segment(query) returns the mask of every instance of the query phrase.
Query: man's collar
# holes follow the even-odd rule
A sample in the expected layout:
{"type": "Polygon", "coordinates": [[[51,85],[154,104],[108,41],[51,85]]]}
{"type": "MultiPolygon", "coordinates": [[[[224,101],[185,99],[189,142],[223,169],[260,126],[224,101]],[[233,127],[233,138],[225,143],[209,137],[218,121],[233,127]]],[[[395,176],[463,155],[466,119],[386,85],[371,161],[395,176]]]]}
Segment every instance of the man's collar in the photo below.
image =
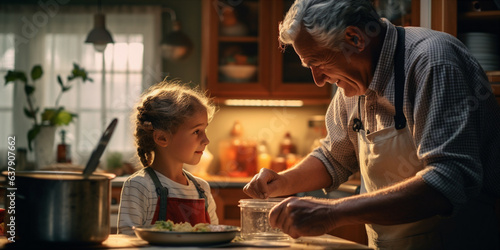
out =
{"type": "Polygon", "coordinates": [[[386,19],[382,17],[382,21],[383,21],[387,28],[386,34],[383,43],[381,51],[374,74],[372,81],[368,87],[366,94],[369,94],[370,91],[374,91],[379,94],[383,93],[387,85],[393,74],[394,60],[394,56],[397,40],[397,31],[395,26],[386,19]]]}

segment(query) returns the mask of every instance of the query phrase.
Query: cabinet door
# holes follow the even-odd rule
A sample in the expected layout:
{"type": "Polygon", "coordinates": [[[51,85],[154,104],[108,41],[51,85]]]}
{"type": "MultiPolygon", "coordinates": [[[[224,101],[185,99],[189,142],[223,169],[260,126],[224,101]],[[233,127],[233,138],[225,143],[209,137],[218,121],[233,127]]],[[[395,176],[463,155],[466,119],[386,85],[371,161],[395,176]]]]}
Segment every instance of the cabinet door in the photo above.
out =
{"type": "Polygon", "coordinates": [[[288,1],[287,6],[280,0],[273,1],[263,0],[217,0],[215,1],[203,1],[203,72],[206,82],[206,86],[211,95],[220,100],[231,98],[272,99],[308,99],[328,103],[331,95],[331,86],[320,88],[315,86],[309,69],[302,67],[299,59],[290,45],[284,54],[280,49],[277,38],[278,32],[278,25],[292,1],[288,1]],[[254,74],[244,75],[247,71],[254,74]]]}
{"type": "Polygon", "coordinates": [[[204,65],[207,84],[206,86],[212,96],[223,98],[252,98],[269,95],[269,60],[267,60],[269,34],[267,25],[269,24],[270,12],[267,1],[249,0],[242,1],[220,0],[213,1],[203,1],[204,21],[204,47],[204,65]]]}
{"type": "Polygon", "coordinates": [[[215,202],[216,202],[216,210],[217,216],[219,220],[219,224],[236,226],[241,227],[241,217],[239,205],[239,200],[244,199],[250,199],[250,197],[245,194],[242,187],[232,188],[225,188],[211,187],[211,192],[215,202]]]}
{"type": "Polygon", "coordinates": [[[283,1],[272,1],[273,5],[273,18],[271,26],[273,27],[272,34],[272,49],[271,53],[273,57],[273,62],[272,87],[271,91],[273,96],[277,98],[284,97],[292,97],[304,99],[317,99],[318,101],[325,100],[327,103],[330,99],[332,86],[329,84],[322,87],[319,87],[315,85],[310,69],[302,66],[300,59],[291,45],[289,45],[281,49],[278,39],[279,32],[278,28],[279,24],[283,19],[285,15],[294,1],[290,0],[283,1]]]}

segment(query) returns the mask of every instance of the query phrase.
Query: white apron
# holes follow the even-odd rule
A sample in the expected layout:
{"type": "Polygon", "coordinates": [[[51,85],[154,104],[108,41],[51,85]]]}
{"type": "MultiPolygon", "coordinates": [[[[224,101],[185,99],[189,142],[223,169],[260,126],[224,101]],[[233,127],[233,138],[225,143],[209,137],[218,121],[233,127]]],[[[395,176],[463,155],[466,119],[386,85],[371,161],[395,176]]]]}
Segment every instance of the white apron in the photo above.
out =
{"type": "MultiPolygon", "coordinates": [[[[461,209],[458,215],[451,218],[445,218],[437,216],[411,223],[390,226],[367,224],[366,228],[370,247],[378,249],[423,249],[427,250],[434,249],[496,249],[498,245],[498,239],[495,247],[495,240],[490,241],[477,239],[486,239],[498,236],[495,220],[492,199],[482,196],[471,201],[461,209]]],[[[363,130],[361,121],[357,124],[358,128],[359,161],[362,180],[361,185],[361,192],[372,192],[414,176],[419,171],[425,166],[418,159],[412,136],[407,126],[402,109],[404,89],[404,69],[396,68],[404,65],[404,42],[401,47],[403,51],[395,54],[401,58],[395,60],[396,93],[395,100],[396,107],[395,126],[368,134],[363,130]]],[[[401,48],[400,41],[404,41],[404,33],[398,26],[398,44],[395,51],[401,48]]]]}
{"type": "MultiPolygon", "coordinates": [[[[360,168],[362,179],[362,192],[372,192],[391,185],[413,176],[424,167],[419,161],[415,162],[416,156],[415,149],[408,128],[397,130],[392,127],[366,135],[364,130],[360,131],[358,137],[360,168]]],[[[440,242],[439,235],[430,233],[436,226],[439,220],[437,216],[422,221],[394,226],[387,226],[371,224],[367,224],[366,227],[370,247],[385,249],[443,249],[440,242]]]]}

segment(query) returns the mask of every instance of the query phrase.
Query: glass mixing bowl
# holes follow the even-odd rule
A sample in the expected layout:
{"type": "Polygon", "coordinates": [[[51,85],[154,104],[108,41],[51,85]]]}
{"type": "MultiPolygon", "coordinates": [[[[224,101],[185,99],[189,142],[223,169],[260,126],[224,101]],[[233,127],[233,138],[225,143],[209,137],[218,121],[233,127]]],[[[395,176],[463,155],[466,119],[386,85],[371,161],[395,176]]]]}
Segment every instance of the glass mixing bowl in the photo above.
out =
{"type": "Polygon", "coordinates": [[[242,199],[239,201],[239,205],[241,213],[241,237],[245,240],[257,240],[286,241],[292,239],[287,234],[283,233],[280,229],[271,227],[269,223],[269,213],[272,207],[276,205],[284,199],[281,198],[272,198],[268,199],[242,199]]]}

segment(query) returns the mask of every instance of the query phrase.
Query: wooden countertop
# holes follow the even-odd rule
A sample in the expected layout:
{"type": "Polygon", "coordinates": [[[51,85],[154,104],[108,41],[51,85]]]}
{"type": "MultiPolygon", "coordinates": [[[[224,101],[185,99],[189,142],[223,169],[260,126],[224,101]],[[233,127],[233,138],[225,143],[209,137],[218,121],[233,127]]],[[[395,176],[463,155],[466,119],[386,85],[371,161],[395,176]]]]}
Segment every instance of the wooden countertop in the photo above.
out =
{"type": "MultiPolygon", "coordinates": [[[[205,175],[203,176],[198,176],[205,180],[209,183],[211,188],[243,188],[253,177],[234,177],[214,175],[205,175]]],[[[350,180],[342,184],[337,190],[346,192],[353,193],[359,192],[360,180],[350,180]]],[[[121,176],[113,179],[112,182],[112,187],[122,187],[123,183],[129,176],[121,176]]]]}
{"type": "MultiPolygon", "coordinates": [[[[201,178],[205,180],[209,183],[211,188],[243,188],[251,179],[251,177],[234,177],[224,176],[210,175],[207,175],[203,176],[198,176],[201,178]]],[[[112,186],[115,187],[122,187],[123,183],[128,177],[129,176],[121,176],[114,178],[112,181],[112,186]]]]}
{"type": "Polygon", "coordinates": [[[235,177],[223,176],[210,175],[206,176],[199,176],[204,179],[209,183],[211,188],[242,188],[253,178],[251,177],[235,177]]]}
{"type": "MultiPolygon", "coordinates": [[[[337,237],[329,235],[322,235],[324,236],[306,237],[301,237],[290,242],[288,246],[280,247],[280,249],[372,249],[364,245],[360,244],[337,237]]],[[[150,245],[145,241],[133,236],[115,234],[111,234],[102,244],[93,246],[72,246],[66,249],[128,249],[132,250],[153,249],[163,249],[172,248],[172,246],[156,246],[150,245]]],[[[185,249],[213,249],[223,247],[226,249],[264,249],[261,247],[276,247],[275,242],[268,242],[264,241],[256,242],[251,242],[239,241],[211,247],[204,246],[198,247],[190,247],[185,249]]],[[[13,243],[8,242],[5,236],[0,236],[0,249],[26,249],[32,245],[27,245],[19,242],[13,243]]],[[[35,246],[39,249],[45,247],[45,245],[38,244],[35,246]]],[[[55,248],[59,250],[64,248],[55,248]]],[[[55,247],[53,246],[46,246],[49,247],[55,247]]]]}

